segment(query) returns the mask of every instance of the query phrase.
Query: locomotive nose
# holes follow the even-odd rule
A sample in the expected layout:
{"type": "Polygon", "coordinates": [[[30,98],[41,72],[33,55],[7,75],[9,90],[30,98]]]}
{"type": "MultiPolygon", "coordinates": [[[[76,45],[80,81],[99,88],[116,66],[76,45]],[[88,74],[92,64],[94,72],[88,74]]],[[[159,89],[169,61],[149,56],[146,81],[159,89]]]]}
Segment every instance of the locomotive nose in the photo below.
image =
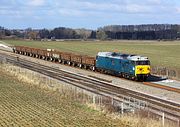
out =
{"type": "Polygon", "coordinates": [[[137,74],[135,75],[140,74],[149,74],[150,72],[150,66],[148,65],[140,65],[136,66],[135,72],[137,74]]]}

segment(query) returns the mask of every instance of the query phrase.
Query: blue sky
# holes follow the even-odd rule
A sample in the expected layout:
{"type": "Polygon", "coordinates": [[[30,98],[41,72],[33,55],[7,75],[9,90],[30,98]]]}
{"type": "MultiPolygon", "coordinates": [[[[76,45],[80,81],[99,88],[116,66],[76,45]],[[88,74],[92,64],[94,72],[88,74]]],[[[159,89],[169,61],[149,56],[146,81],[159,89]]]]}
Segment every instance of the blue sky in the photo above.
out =
{"type": "Polygon", "coordinates": [[[3,26],[7,28],[26,28],[30,27],[35,28],[47,28],[51,29],[52,28],[61,26],[65,27],[78,28],[84,28],[95,29],[102,26],[107,25],[114,25],[137,24],[155,24],[153,23],[162,24],[166,23],[171,24],[180,24],[180,0],[0,0],[0,26],[3,26]]]}

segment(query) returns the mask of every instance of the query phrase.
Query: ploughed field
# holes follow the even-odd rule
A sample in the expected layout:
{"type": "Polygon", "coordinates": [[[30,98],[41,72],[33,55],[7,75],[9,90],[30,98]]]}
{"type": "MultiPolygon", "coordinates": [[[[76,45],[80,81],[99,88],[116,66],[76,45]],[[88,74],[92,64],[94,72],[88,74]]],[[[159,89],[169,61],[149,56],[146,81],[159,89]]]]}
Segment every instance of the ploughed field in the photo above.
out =
{"type": "Polygon", "coordinates": [[[180,56],[179,58],[180,50],[180,41],[130,41],[126,40],[118,41],[65,41],[57,42],[53,41],[49,42],[45,41],[29,41],[9,40],[5,40],[4,42],[14,45],[28,46],[33,47],[42,48],[46,49],[47,48],[54,49],[62,51],[71,52],[80,54],[84,54],[92,56],[94,56],[100,51],[117,51],[122,53],[137,54],[149,57],[150,60],[152,65],[156,66],[160,66],[174,68],[180,69],[180,56]]]}
{"type": "Polygon", "coordinates": [[[28,84],[22,83],[18,81],[13,77],[8,75],[0,70],[0,127],[20,126],[25,126],[32,127],[30,126],[56,127],[63,126],[61,127],[70,126],[96,126],[100,127],[101,126],[125,126],[117,119],[113,119],[97,111],[93,110],[70,99],[63,96],[57,92],[50,91],[28,84]]]}

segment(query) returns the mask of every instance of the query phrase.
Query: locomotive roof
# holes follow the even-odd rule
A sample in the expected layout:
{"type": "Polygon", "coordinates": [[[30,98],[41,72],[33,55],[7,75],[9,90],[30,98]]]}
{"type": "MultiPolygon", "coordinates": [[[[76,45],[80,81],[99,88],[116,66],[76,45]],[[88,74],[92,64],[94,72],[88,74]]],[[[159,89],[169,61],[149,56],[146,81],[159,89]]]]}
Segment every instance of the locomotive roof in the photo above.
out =
{"type": "Polygon", "coordinates": [[[139,55],[125,54],[118,53],[114,52],[99,52],[98,55],[99,56],[112,58],[119,59],[125,59],[135,61],[141,61],[148,60],[148,57],[141,56],[139,55]]]}

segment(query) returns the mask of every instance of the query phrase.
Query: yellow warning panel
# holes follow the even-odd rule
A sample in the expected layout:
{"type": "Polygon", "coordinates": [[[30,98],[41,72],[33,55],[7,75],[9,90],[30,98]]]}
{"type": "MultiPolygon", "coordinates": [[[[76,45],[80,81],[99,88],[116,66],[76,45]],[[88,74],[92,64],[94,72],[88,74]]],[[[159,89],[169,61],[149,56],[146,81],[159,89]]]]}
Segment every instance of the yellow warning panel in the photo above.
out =
{"type": "Polygon", "coordinates": [[[150,66],[148,65],[137,65],[135,68],[135,75],[140,74],[149,74],[150,72],[150,66]]]}

